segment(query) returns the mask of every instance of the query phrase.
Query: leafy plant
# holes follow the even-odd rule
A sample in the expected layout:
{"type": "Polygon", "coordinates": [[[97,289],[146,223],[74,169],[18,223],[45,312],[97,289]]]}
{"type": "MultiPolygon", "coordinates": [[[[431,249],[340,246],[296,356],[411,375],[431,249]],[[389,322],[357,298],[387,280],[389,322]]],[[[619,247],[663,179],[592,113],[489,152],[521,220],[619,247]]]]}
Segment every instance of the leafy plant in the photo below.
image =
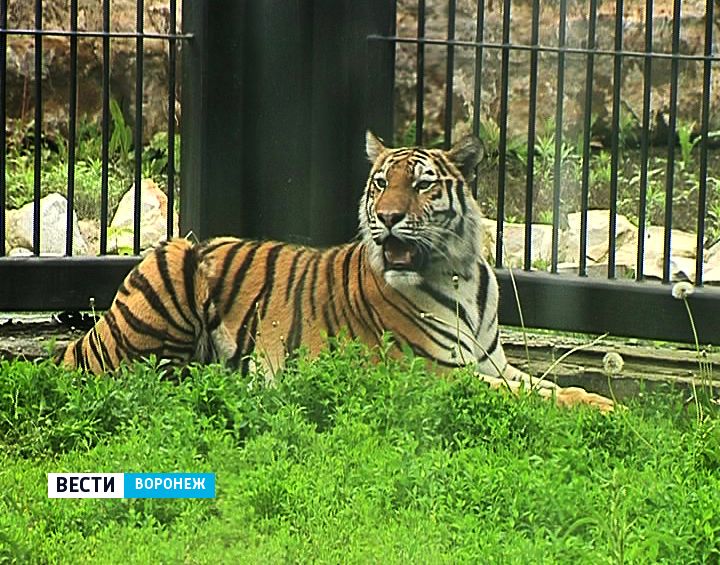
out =
{"type": "Polygon", "coordinates": [[[127,166],[131,158],[131,151],[133,139],[132,129],[126,123],[122,110],[117,102],[113,98],[110,102],[110,111],[112,123],[112,130],[109,142],[109,151],[111,155],[119,161],[122,165],[127,166]]]}
{"type": "Polygon", "coordinates": [[[697,145],[701,138],[694,135],[696,124],[695,122],[688,122],[690,123],[681,122],[677,128],[677,137],[681,152],[680,160],[678,164],[683,168],[691,166],[693,161],[692,152],[697,145]]]}
{"type": "MultiPolygon", "coordinates": [[[[142,173],[144,178],[151,178],[161,185],[167,185],[167,177],[170,171],[169,164],[169,140],[167,132],[158,132],[153,136],[148,145],[143,148],[143,162],[142,173]]],[[[181,141],[180,136],[176,134],[173,141],[174,149],[173,170],[175,187],[179,187],[180,159],[180,145],[181,141]]]]}

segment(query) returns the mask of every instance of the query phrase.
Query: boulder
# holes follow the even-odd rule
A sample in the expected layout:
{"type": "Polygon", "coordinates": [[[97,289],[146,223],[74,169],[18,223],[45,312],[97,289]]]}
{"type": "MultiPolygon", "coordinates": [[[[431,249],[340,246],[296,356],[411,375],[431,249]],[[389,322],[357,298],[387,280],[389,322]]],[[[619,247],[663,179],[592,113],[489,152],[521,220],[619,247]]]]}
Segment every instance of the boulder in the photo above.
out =
{"type": "Polygon", "coordinates": [[[715,261],[704,265],[703,277],[704,283],[714,285],[720,285],[720,261],[715,261]]]}
{"type": "Polygon", "coordinates": [[[22,247],[16,247],[11,249],[7,255],[10,257],[29,257],[33,256],[32,250],[22,247]]]}
{"type": "MultiPolygon", "coordinates": [[[[40,255],[64,255],[66,250],[67,216],[67,200],[62,194],[52,193],[40,200],[40,255]]],[[[33,203],[29,203],[16,210],[9,210],[7,214],[7,245],[11,248],[20,248],[33,249],[33,234],[34,218],[33,203]]],[[[78,227],[77,217],[73,211],[73,255],[82,255],[88,253],[88,246],[78,227]]]]}
{"type": "Polygon", "coordinates": [[[482,218],[483,240],[483,255],[488,261],[493,262],[494,258],[496,242],[497,224],[496,220],[487,218],[482,218]]]}
{"type": "MultiPolygon", "coordinates": [[[[673,280],[684,279],[693,280],[695,276],[696,248],[696,235],[681,230],[673,229],[671,233],[671,272],[673,280]]],[[[646,231],[644,272],[647,277],[662,278],[663,270],[665,229],[661,226],[649,226],[646,231]]]]}
{"type": "Polygon", "coordinates": [[[89,251],[90,254],[95,255],[100,253],[99,239],[100,235],[100,221],[95,219],[80,219],[78,223],[79,228],[88,245],[89,251]]]}
{"type": "MultiPolygon", "coordinates": [[[[140,242],[141,250],[149,249],[167,238],[167,195],[150,179],[144,179],[141,184],[140,242]]],[[[134,184],[123,196],[119,204],[108,231],[108,253],[128,254],[133,252],[134,230],[135,190],[134,184]]],[[[178,233],[178,224],[177,215],[173,213],[174,219],[174,234],[178,233]]]]}
{"type": "MultiPolygon", "coordinates": [[[[587,256],[588,262],[603,264],[607,263],[609,252],[609,240],[610,214],[609,210],[588,210],[587,256]]],[[[616,265],[635,267],[637,242],[637,229],[624,215],[616,215],[616,265]]],[[[581,228],[581,212],[569,213],[567,217],[569,228],[562,234],[562,249],[559,253],[562,261],[576,264],[579,260],[579,252],[581,228]]]]}
{"type": "MultiPolygon", "coordinates": [[[[586,252],[588,276],[607,276],[607,270],[609,251],[609,210],[588,210],[587,254],[586,252]]],[[[615,261],[617,276],[631,276],[636,272],[637,264],[638,230],[626,217],[618,214],[616,226],[616,246],[615,261]]],[[[696,235],[681,230],[673,229],[671,235],[671,276],[673,280],[693,280],[695,275],[696,235]]],[[[645,232],[643,275],[654,278],[663,278],[664,245],[664,226],[648,226],[645,232]]],[[[576,272],[579,260],[579,250],[581,213],[577,212],[568,214],[569,229],[561,234],[561,243],[559,272],[576,272]]],[[[706,257],[712,257],[712,250],[708,250],[706,257]]],[[[715,271],[709,271],[711,277],[716,276],[715,271]]]]}
{"type": "MultiPolygon", "coordinates": [[[[506,223],[503,230],[504,246],[504,264],[517,268],[524,266],[525,250],[525,224],[506,223]]],[[[545,267],[550,264],[552,256],[552,226],[547,224],[533,224],[531,230],[531,262],[534,267],[545,267]]]]}

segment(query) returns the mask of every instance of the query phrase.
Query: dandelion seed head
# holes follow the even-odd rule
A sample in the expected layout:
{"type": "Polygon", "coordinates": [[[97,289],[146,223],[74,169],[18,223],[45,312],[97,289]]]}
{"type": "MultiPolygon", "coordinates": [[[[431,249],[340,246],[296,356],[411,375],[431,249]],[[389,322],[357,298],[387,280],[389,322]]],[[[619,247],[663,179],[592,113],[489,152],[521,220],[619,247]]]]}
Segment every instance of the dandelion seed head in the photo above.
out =
{"type": "Polygon", "coordinates": [[[694,286],[690,283],[686,281],[682,281],[674,284],[671,290],[672,296],[676,299],[681,300],[685,300],[689,295],[693,294],[694,290],[694,286]]]}
{"type": "Polygon", "coordinates": [[[622,370],[624,365],[624,361],[622,357],[619,353],[615,352],[607,352],[604,356],[602,361],[603,367],[604,372],[608,375],[615,375],[620,374],[622,370]]]}

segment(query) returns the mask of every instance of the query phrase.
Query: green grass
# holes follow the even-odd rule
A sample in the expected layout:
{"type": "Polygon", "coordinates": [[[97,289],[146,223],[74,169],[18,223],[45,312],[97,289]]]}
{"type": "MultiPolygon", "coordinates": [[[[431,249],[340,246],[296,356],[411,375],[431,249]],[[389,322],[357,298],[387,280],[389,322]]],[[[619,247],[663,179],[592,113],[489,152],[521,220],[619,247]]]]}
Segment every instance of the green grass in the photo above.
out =
{"type": "Polygon", "coordinates": [[[216,366],[194,367],[178,385],[163,378],[161,367],[139,364],[112,378],[92,378],[44,363],[0,361],[0,560],[46,562],[239,562],[528,563],[717,562],[720,557],[720,427],[714,417],[698,423],[674,397],[663,396],[609,416],[584,408],[565,410],[533,397],[514,398],[488,389],[469,373],[460,371],[443,379],[428,373],[420,359],[388,360],[351,342],[310,361],[302,357],[292,362],[275,387],[264,387],[260,375],[244,377],[216,366]],[[47,500],[47,472],[205,471],[217,474],[216,500],[47,500]]]}

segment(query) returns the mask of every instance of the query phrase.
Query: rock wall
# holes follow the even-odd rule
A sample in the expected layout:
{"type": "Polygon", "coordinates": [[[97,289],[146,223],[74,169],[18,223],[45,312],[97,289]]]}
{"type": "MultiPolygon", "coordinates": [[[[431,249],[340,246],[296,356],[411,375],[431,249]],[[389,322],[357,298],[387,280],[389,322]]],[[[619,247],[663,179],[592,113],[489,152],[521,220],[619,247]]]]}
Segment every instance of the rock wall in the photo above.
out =
{"type": "MultiPolygon", "coordinates": [[[[43,57],[42,76],[44,131],[66,133],[70,82],[70,40],[65,37],[44,37],[43,42],[43,57]]],[[[30,36],[9,35],[7,42],[7,114],[10,119],[28,120],[33,118],[35,73],[34,58],[35,39],[30,36]]],[[[144,40],[143,58],[144,66],[143,111],[144,132],[146,139],[167,127],[168,48],[166,40],[144,40]]],[[[91,119],[101,114],[103,61],[101,38],[79,38],[78,43],[78,113],[91,119]]],[[[134,120],[135,106],[135,86],[136,44],[135,39],[112,39],[110,43],[110,96],[119,102],[128,121],[134,120]]],[[[169,28],[169,10],[166,0],[146,0],[144,8],[144,31],[148,33],[166,33],[169,28]]],[[[49,30],[70,29],[70,0],[54,0],[43,4],[43,28],[49,30]]],[[[112,0],[110,30],[115,31],[136,31],[136,2],[132,0],[112,0]]],[[[98,0],[79,0],[78,29],[88,31],[100,31],[103,26],[102,2],[98,0]]],[[[8,2],[8,28],[13,29],[33,29],[35,25],[34,2],[8,2]]],[[[177,29],[180,30],[180,2],[178,2],[177,29]]]]}
{"type": "MultiPolygon", "coordinates": [[[[446,65],[446,47],[428,45],[425,56],[425,103],[426,139],[431,140],[442,136],[446,65]]],[[[508,127],[511,136],[527,136],[530,58],[529,51],[511,50],[509,62],[509,98],[508,127]]],[[[610,55],[596,55],[595,60],[592,100],[593,132],[596,142],[607,143],[610,132],[614,58],[610,55]]],[[[582,54],[567,54],[565,62],[564,127],[567,134],[574,136],[581,131],[585,108],[586,56],[582,54]]],[[[416,45],[406,44],[397,48],[396,131],[403,132],[415,118],[416,45]]],[[[622,58],[621,100],[626,135],[637,135],[641,124],[643,92],[642,57],[622,58]]],[[[470,120],[473,112],[475,60],[475,47],[459,47],[455,49],[454,113],[454,123],[470,120]]],[[[655,142],[667,142],[667,117],[670,107],[670,60],[656,58],[652,64],[651,113],[651,133],[655,142]]],[[[482,63],[482,91],[481,116],[484,121],[500,122],[501,76],[501,49],[485,48],[482,63]]],[[[681,61],[680,66],[678,111],[680,120],[699,123],[701,114],[702,62],[681,61]]],[[[557,54],[542,51],[539,57],[537,121],[539,128],[550,119],[554,124],[557,90],[557,54]]],[[[705,27],[705,0],[683,0],[682,6],[680,53],[701,55],[704,49],[705,27]]],[[[626,0],[624,5],[623,50],[645,52],[645,0],[626,0]]],[[[572,48],[583,48],[587,45],[589,1],[569,0],[566,45],[572,48]]],[[[656,0],[653,27],[653,52],[671,53],[673,0],[656,0]]],[[[532,1],[514,0],[512,4],[510,43],[531,45],[532,1]]],[[[597,22],[596,47],[601,50],[613,50],[615,39],[615,2],[600,1],[597,22]]],[[[550,47],[558,46],[559,2],[541,2],[539,44],[550,47]]],[[[440,39],[447,38],[448,1],[428,0],[426,15],[426,37],[440,39]]],[[[477,0],[457,0],[456,39],[474,41],[476,36],[477,0]]],[[[503,2],[487,0],[485,12],[484,41],[502,44],[503,2]]],[[[413,0],[398,0],[398,35],[408,37],[417,36],[417,2],[413,0]]],[[[711,131],[720,128],[720,73],[714,71],[712,83],[711,131]]],[[[714,25],[714,39],[720,36],[717,24],[714,25]]]]}
{"type": "MultiPolygon", "coordinates": [[[[43,40],[43,65],[44,119],[46,131],[66,131],[70,62],[68,38],[48,37],[43,40]]],[[[8,37],[7,109],[9,118],[31,119],[34,106],[34,38],[12,35],[8,37]]],[[[143,113],[146,138],[166,127],[166,100],[168,69],[166,41],[146,39],[144,47],[144,84],[143,113]]],[[[96,38],[83,38],[78,41],[79,114],[98,117],[101,106],[102,70],[102,41],[96,38]]],[[[426,47],[425,119],[429,141],[443,134],[446,49],[442,46],[426,47]]],[[[135,102],[135,40],[114,38],[111,42],[111,96],[120,102],[129,122],[133,119],[135,102]]],[[[510,89],[508,125],[511,136],[521,136],[527,133],[529,84],[529,52],[513,50],[510,56],[510,89]]],[[[402,133],[415,118],[416,46],[401,44],[397,46],[396,97],[397,130],[402,133]]],[[[569,135],[580,131],[584,110],[586,56],[568,53],[565,67],[564,126],[569,135]]],[[[601,142],[607,142],[611,117],[613,57],[607,55],[596,56],[593,89],[594,136],[601,142]]],[[[467,122],[473,114],[475,48],[459,47],[455,50],[454,122],[467,122]]],[[[624,58],[622,78],[622,100],[626,133],[637,134],[642,113],[642,58],[624,58]]],[[[658,143],[667,141],[666,121],[669,108],[669,60],[653,61],[651,132],[658,143]]],[[[481,115],[483,120],[500,121],[500,49],[485,48],[483,58],[481,115]]],[[[700,122],[702,62],[683,61],[680,65],[680,119],[688,122],[700,122]]],[[[686,0],[682,2],[681,53],[700,55],[704,50],[705,0],[686,0]]],[[[539,59],[538,124],[554,119],[557,83],[557,55],[542,52],[539,59]]],[[[645,0],[625,0],[624,50],[644,52],[645,0]]],[[[568,0],[567,47],[584,47],[587,39],[589,1],[568,0]]],[[[672,0],[655,0],[653,41],[655,52],[671,52],[672,0]]],[[[530,45],[532,1],[513,0],[511,11],[511,43],[530,45]]],[[[597,23],[597,47],[606,51],[614,48],[615,2],[601,0],[597,23]]],[[[456,39],[473,41],[476,36],[477,0],[457,0],[456,39]]],[[[426,0],[426,36],[441,39],[447,38],[447,0],[426,0]]],[[[557,46],[559,25],[558,2],[541,2],[539,44],[557,46]]],[[[136,27],[136,4],[134,0],[111,0],[111,31],[134,31],[136,27]]],[[[166,0],[146,0],[144,12],[145,32],[168,32],[169,10],[166,0]]],[[[43,4],[43,27],[47,29],[70,29],[69,0],[60,0],[43,4]]],[[[484,40],[498,44],[502,41],[502,1],[486,0],[484,40]]],[[[398,0],[398,35],[412,38],[417,32],[417,0],[398,0]]],[[[102,3],[98,0],[79,0],[79,29],[102,30],[102,3]]],[[[34,2],[9,2],[8,27],[30,29],[34,27],[34,2]]],[[[720,129],[720,72],[713,75],[711,129],[720,129]]],[[[181,21],[180,1],[177,16],[177,29],[181,21]]]]}

